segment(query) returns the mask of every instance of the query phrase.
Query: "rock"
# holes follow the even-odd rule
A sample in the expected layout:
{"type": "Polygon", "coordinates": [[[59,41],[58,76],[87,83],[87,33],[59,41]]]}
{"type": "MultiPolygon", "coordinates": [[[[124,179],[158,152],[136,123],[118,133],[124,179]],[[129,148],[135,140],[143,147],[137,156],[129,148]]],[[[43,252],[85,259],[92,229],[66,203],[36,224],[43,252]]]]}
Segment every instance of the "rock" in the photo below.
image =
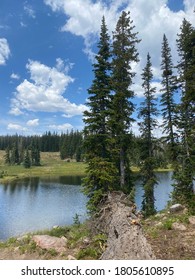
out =
{"type": "Polygon", "coordinates": [[[158,213],[154,216],[157,218],[161,218],[165,217],[165,213],[158,213]]]}
{"type": "Polygon", "coordinates": [[[67,242],[67,239],[64,240],[63,238],[54,237],[46,235],[34,235],[32,239],[36,244],[38,246],[43,249],[48,249],[46,250],[52,249],[56,250],[59,253],[61,253],[65,251],[67,242]]]}
{"type": "Polygon", "coordinates": [[[88,245],[90,244],[90,239],[87,237],[86,237],[82,239],[83,244],[88,245]]]}
{"type": "Polygon", "coordinates": [[[170,210],[171,214],[172,213],[178,212],[184,209],[184,207],[180,204],[175,204],[171,206],[169,210],[170,210]]]}
{"type": "Polygon", "coordinates": [[[191,216],[190,218],[189,216],[189,223],[193,225],[194,227],[195,225],[195,216],[191,216]]]}
{"type": "Polygon", "coordinates": [[[56,229],[60,227],[58,225],[54,225],[53,228],[54,229],[56,229]]]}
{"type": "Polygon", "coordinates": [[[67,258],[67,260],[76,260],[76,258],[71,255],[68,255],[67,258]]]}
{"type": "Polygon", "coordinates": [[[65,236],[62,236],[61,239],[64,240],[65,244],[67,244],[68,240],[65,236]]]}
{"type": "Polygon", "coordinates": [[[187,228],[186,229],[185,225],[182,224],[177,222],[174,222],[172,225],[172,229],[181,231],[185,231],[187,228]]]}

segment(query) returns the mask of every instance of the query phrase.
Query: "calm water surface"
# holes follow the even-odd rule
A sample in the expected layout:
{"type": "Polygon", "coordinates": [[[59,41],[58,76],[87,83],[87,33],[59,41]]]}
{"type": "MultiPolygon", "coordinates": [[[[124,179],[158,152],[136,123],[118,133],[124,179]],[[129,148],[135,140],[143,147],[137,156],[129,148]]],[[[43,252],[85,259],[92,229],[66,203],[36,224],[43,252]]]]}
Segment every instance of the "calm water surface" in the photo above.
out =
{"type": "Polygon", "coordinates": [[[69,225],[73,223],[73,218],[77,213],[81,222],[86,219],[86,206],[87,199],[81,192],[81,177],[61,177],[59,178],[46,178],[48,179],[33,178],[20,181],[5,185],[0,185],[0,240],[4,240],[12,236],[17,236],[29,232],[50,228],[55,225],[69,225]]]}
{"type": "MultiPolygon", "coordinates": [[[[0,240],[5,240],[10,237],[21,235],[25,233],[45,229],[49,229],[56,225],[69,225],[73,223],[73,217],[78,213],[81,221],[85,220],[87,216],[86,209],[86,205],[87,199],[81,191],[81,177],[60,177],[58,178],[30,178],[2,185],[0,183],[0,240]]],[[[168,172],[158,174],[159,183],[155,190],[156,204],[157,210],[162,210],[166,205],[169,199],[169,195],[172,190],[171,183],[171,173],[168,172]]],[[[140,180],[136,184],[136,202],[139,209],[141,206],[143,192],[140,180]]]]}

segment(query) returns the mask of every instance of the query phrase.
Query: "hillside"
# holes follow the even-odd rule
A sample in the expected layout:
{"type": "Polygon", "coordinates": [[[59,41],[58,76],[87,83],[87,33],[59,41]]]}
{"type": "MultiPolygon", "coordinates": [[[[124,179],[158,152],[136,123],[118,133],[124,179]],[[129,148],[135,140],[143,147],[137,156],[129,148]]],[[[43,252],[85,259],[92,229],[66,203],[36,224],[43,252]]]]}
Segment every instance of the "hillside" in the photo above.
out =
{"type": "Polygon", "coordinates": [[[32,166],[31,168],[27,169],[22,166],[24,165],[5,165],[4,160],[5,151],[0,150],[0,174],[2,174],[0,181],[10,181],[15,179],[27,177],[46,176],[67,176],[65,175],[72,176],[76,175],[79,176],[83,176],[85,173],[86,164],[82,162],[76,162],[68,159],[66,160],[61,160],[60,157],[59,152],[41,152],[41,166],[32,166]]]}

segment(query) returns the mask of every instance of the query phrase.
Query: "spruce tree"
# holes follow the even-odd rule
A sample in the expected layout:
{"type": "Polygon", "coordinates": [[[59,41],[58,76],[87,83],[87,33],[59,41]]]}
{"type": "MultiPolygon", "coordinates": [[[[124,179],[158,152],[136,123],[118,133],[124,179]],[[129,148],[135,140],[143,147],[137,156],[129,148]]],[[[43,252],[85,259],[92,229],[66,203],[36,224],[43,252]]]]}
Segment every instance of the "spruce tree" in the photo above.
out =
{"type": "Polygon", "coordinates": [[[23,164],[25,168],[30,168],[31,167],[31,163],[30,156],[28,148],[25,152],[24,159],[24,163],[23,164]]]}
{"type": "Polygon", "coordinates": [[[184,19],[180,28],[180,32],[178,36],[177,42],[178,52],[180,60],[177,66],[179,79],[178,79],[181,95],[181,101],[178,107],[177,128],[180,133],[180,139],[181,151],[179,157],[180,163],[175,170],[174,174],[175,184],[174,182],[173,200],[188,205],[195,213],[195,199],[193,191],[193,185],[195,165],[195,138],[194,134],[195,130],[195,93],[194,95],[195,84],[195,30],[191,23],[184,19]]]}
{"type": "Polygon", "coordinates": [[[133,31],[135,27],[130,17],[130,12],[123,11],[117,23],[115,31],[113,33],[113,48],[112,53],[113,57],[112,64],[112,87],[113,93],[112,104],[110,112],[110,125],[112,133],[112,157],[116,167],[118,170],[117,174],[119,178],[119,188],[124,191],[125,189],[130,191],[132,187],[132,178],[131,178],[128,154],[128,150],[132,141],[132,137],[130,133],[130,129],[133,121],[132,114],[134,111],[134,103],[133,105],[134,92],[132,89],[133,79],[135,75],[132,68],[132,64],[139,62],[136,45],[141,41],[137,39],[137,33],[133,31]]]}
{"type": "Polygon", "coordinates": [[[31,150],[31,164],[34,166],[40,166],[40,152],[38,140],[35,137],[32,141],[30,146],[31,150]]]}
{"type": "Polygon", "coordinates": [[[139,124],[140,128],[141,136],[143,140],[142,145],[142,161],[143,163],[141,169],[141,174],[143,179],[144,197],[142,207],[145,217],[151,215],[155,213],[155,207],[154,188],[157,183],[157,179],[154,171],[155,165],[155,159],[153,151],[153,131],[157,124],[156,118],[158,114],[156,103],[156,99],[154,95],[156,88],[152,86],[152,82],[153,78],[152,69],[151,58],[149,54],[147,56],[147,62],[142,74],[143,83],[142,86],[144,90],[144,96],[145,96],[144,100],[141,104],[138,117],[141,121],[139,124]]]}
{"type": "Polygon", "coordinates": [[[94,79],[91,86],[88,91],[89,96],[87,104],[90,109],[84,112],[84,120],[85,124],[84,133],[84,145],[86,161],[88,162],[87,174],[83,182],[85,193],[89,196],[89,201],[88,205],[90,210],[94,210],[105,193],[113,188],[115,170],[111,161],[109,147],[109,131],[107,123],[109,115],[109,111],[111,96],[110,67],[111,69],[110,61],[111,57],[110,48],[110,39],[104,18],[103,16],[101,27],[100,39],[98,45],[98,53],[95,58],[96,60],[93,65],[94,79]]]}
{"type": "Polygon", "coordinates": [[[11,161],[10,156],[10,149],[8,146],[5,151],[5,157],[4,155],[5,163],[5,164],[10,165],[11,161]]]}
{"type": "Polygon", "coordinates": [[[176,113],[175,111],[176,105],[174,101],[174,93],[176,89],[176,84],[175,77],[173,73],[174,65],[173,67],[172,59],[171,50],[169,46],[168,40],[165,34],[164,34],[163,38],[161,55],[162,57],[161,67],[162,73],[162,83],[161,81],[162,87],[162,94],[160,102],[161,102],[162,109],[163,123],[162,128],[163,126],[163,133],[166,133],[166,136],[164,136],[165,140],[168,144],[169,158],[172,163],[175,163],[177,158],[177,152],[176,148],[177,148],[176,142],[177,136],[176,132],[174,132],[174,128],[176,117],[176,113]]]}

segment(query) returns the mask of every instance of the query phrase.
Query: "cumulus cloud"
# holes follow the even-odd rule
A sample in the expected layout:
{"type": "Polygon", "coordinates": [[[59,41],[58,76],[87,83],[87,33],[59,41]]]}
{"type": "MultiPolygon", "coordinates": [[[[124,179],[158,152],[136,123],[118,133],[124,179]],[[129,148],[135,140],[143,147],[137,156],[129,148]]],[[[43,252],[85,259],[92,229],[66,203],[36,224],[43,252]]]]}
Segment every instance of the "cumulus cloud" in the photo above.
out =
{"type": "Polygon", "coordinates": [[[7,41],[8,40],[4,38],[0,38],[0,65],[5,65],[6,61],[9,57],[11,53],[10,50],[9,45],[7,41]]]}
{"type": "MultiPolygon", "coordinates": [[[[195,25],[195,17],[193,12],[194,6],[194,0],[184,0],[184,9],[176,12],[172,11],[168,6],[168,0],[152,0],[148,1],[142,0],[115,0],[106,1],[80,0],[76,1],[64,0],[44,0],[45,4],[51,7],[53,12],[61,11],[65,14],[66,22],[61,28],[61,31],[70,32],[75,35],[84,37],[85,47],[84,51],[90,59],[93,59],[94,55],[92,50],[94,43],[97,43],[97,37],[100,31],[101,19],[103,15],[105,15],[108,28],[110,32],[114,30],[119,16],[122,10],[129,10],[131,13],[131,17],[135,26],[135,31],[138,32],[138,37],[142,39],[138,46],[140,61],[139,65],[136,70],[137,76],[135,79],[135,84],[140,84],[140,74],[145,64],[146,57],[148,52],[150,53],[152,59],[154,79],[159,81],[161,73],[160,71],[161,53],[161,46],[163,35],[165,32],[172,50],[173,60],[176,64],[178,59],[176,45],[177,34],[184,17],[194,25],[195,25]]],[[[142,96],[139,88],[137,96],[142,96]]]]}
{"type": "Polygon", "coordinates": [[[14,79],[19,80],[20,78],[20,76],[18,74],[14,73],[12,73],[10,77],[12,79],[14,79]]]}
{"type": "Polygon", "coordinates": [[[26,125],[27,123],[27,126],[34,127],[39,125],[39,119],[35,119],[27,121],[26,125]]]}
{"type": "Polygon", "coordinates": [[[67,123],[59,125],[50,125],[49,128],[55,130],[60,131],[64,131],[73,129],[73,126],[71,124],[67,123]]]}
{"type": "Polygon", "coordinates": [[[21,131],[27,131],[27,128],[24,127],[18,124],[10,123],[9,123],[7,127],[8,130],[21,131]]]}
{"type": "Polygon", "coordinates": [[[26,67],[30,74],[30,81],[26,79],[20,84],[16,87],[15,97],[11,101],[11,108],[10,113],[16,115],[22,114],[26,111],[41,112],[61,112],[73,116],[77,115],[81,115],[86,108],[86,106],[81,104],[77,105],[71,102],[63,96],[69,84],[75,80],[64,72],[59,70],[59,63],[62,68],[62,62],[58,58],[57,63],[57,67],[50,67],[43,64],[38,61],[29,60],[29,61],[26,67]]]}

